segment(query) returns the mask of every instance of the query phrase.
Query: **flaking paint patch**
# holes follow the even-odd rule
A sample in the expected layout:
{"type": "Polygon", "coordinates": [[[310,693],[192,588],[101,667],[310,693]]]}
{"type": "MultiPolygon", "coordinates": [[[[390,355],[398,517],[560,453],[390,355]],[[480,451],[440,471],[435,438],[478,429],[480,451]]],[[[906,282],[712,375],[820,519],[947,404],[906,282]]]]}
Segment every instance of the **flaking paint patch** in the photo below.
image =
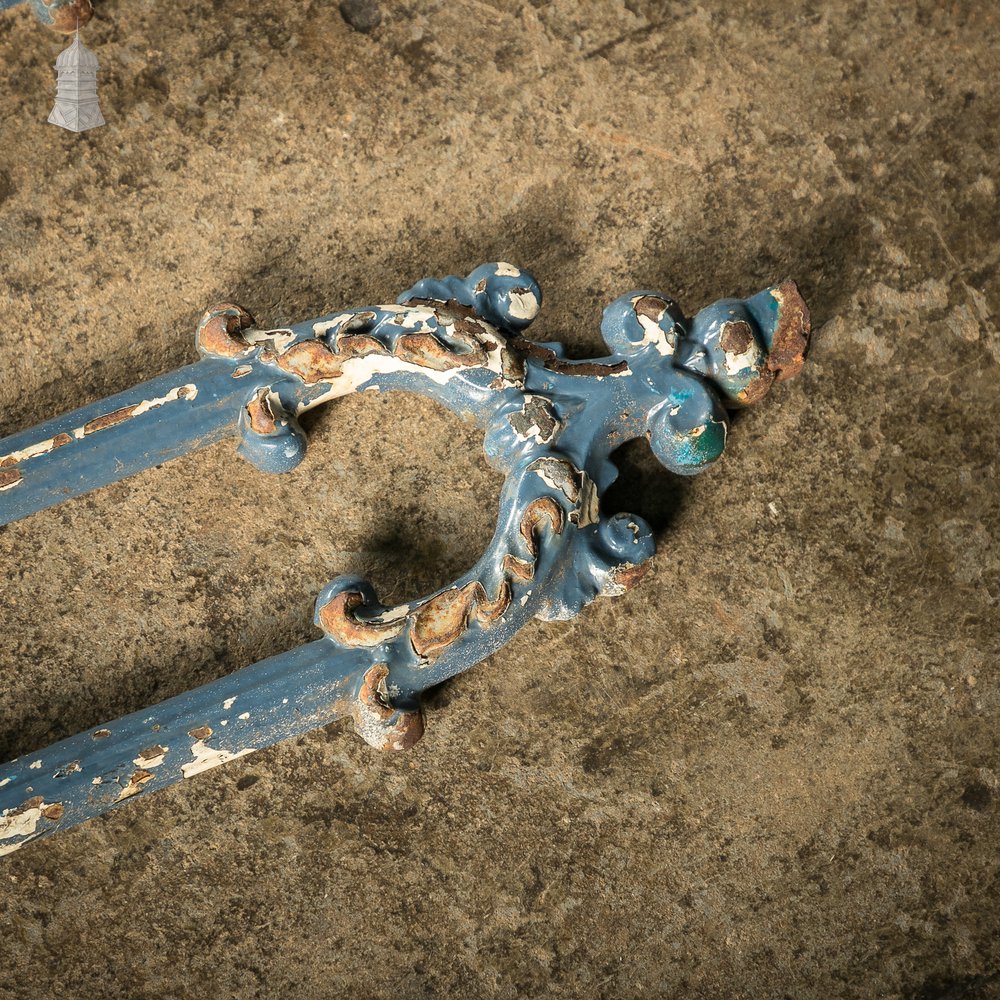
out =
{"type": "Polygon", "coordinates": [[[227,762],[254,752],[258,748],[246,748],[237,752],[232,752],[207,746],[203,740],[197,740],[190,749],[195,759],[181,766],[182,773],[184,778],[188,778],[227,762]]]}
{"type": "Polygon", "coordinates": [[[231,708],[237,699],[237,696],[232,696],[232,697],[225,699],[223,703],[223,708],[226,712],[231,708]]]}
{"type": "Polygon", "coordinates": [[[2,469],[0,472],[0,492],[12,489],[18,486],[23,480],[21,472],[16,469],[2,469]]]}
{"type": "Polygon", "coordinates": [[[55,820],[62,817],[62,803],[47,803],[35,799],[33,805],[13,811],[5,810],[0,819],[0,841],[16,838],[25,838],[14,844],[0,845],[0,857],[12,853],[39,834],[37,827],[43,816],[55,820]]]}
{"type": "Polygon", "coordinates": [[[644,338],[637,346],[652,345],[658,353],[665,357],[672,356],[675,352],[675,347],[672,341],[655,321],[647,316],[637,313],[637,318],[644,332],[644,338]]]}
{"type": "Polygon", "coordinates": [[[148,769],[154,768],[162,764],[169,750],[169,746],[165,746],[155,745],[142,750],[133,762],[138,767],[148,769]]]}
{"type": "Polygon", "coordinates": [[[116,801],[120,802],[138,794],[143,790],[143,786],[148,782],[153,779],[154,775],[144,768],[140,768],[131,775],[127,784],[122,787],[116,801]]]}
{"type": "Polygon", "coordinates": [[[256,347],[265,344],[272,346],[276,350],[283,353],[295,340],[295,333],[289,329],[260,330],[252,329],[243,330],[241,335],[245,343],[256,347]]]}
{"type": "Polygon", "coordinates": [[[512,317],[523,320],[532,320],[538,314],[539,304],[536,296],[529,290],[513,290],[509,296],[509,312],[512,317]]]}
{"type": "Polygon", "coordinates": [[[16,464],[41,455],[47,454],[72,440],[68,434],[62,433],[28,446],[22,449],[0,456],[0,467],[16,464]]]}
{"type": "Polygon", "coordinates": [[[164,396],[142,401],[137,404],[127,406],[95,418],[84,425],[73,429],[72,434],[78,441],[92,434],[135,418],[155,409],[177,400],[193,400],[197,397],[198,391],[196,384],[190,383],[173,388],[164,396]]]}

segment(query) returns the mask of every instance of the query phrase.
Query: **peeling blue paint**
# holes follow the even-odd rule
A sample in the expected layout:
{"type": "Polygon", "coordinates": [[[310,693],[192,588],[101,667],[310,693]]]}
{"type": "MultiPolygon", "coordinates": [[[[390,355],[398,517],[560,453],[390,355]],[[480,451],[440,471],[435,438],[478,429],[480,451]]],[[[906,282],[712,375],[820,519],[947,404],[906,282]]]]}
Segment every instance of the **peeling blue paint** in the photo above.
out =
{"type": "Polygon", "coordinates": [[[239,436],[239,453],[263,471],[289,473],[306,459],[306,437],[297,418],[315,405],[349,392],[402,390],[429,394],[459,414],[473,414],[483,428],[485,455],[506,476],[495,535],[480,560],[452,585],[403,605],[384,606],[369,582],[349,576],[336,579],[317,596],[315,619],[325,638],[0,767],[0,854],[106,811],[130,799],[346,715],[368,743],[387,750],[409,747],[422,734],[421,693],[497,651],[530,619],[569,619],[597,597],[619,595],[638,582],[656,548],[652,530],[638,515],[601,513],[598,499],[618,475],[609,455],[624,442],[643,435],[666,468],[689,476],[710,467],[725,449],[728,406],[748,405],[801,366],[809,328],[808,311],[791,281],[749,298],[716,302],[688,321],[675,303],[655,291],[629,292],[606,307],[601,328],[610,356],[592,361],[569,361],[560,345],[534,343],[521,336],[541,307],[541,291],[533,277],[506,263],[482,265],[465,278],[423,279],[394,304],[352,309],[279,330],[257,330],[248,312],[228,303],[207,311],[196,336],[203,360],[0,441],[0,523],[7,523],[227,436],[239,436]]]}

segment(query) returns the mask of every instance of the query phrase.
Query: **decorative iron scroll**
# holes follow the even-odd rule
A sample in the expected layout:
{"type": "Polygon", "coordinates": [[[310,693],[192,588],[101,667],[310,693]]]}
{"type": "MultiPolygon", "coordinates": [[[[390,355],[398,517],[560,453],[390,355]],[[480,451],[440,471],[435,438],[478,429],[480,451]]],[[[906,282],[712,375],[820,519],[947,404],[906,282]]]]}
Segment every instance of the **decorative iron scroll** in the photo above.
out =
{"type": "Polygon", "coordinates": [[[535,343],[523,335],[541,306],[541,290],[532,276],[507,263],[481,265],[465,278],[423,279],[394,304],[357,308],[282,329],[259,329],[246,309],[226,303],[207,310],[196,332],[201,361],[0,441],[0,524],[12,521],[229,435],[240,436],[239,453],[263,471],[290,473],[306,456],[306,438],[298,419],[305,410],[352,392],[400,390],[424,393],[458,413],[473,415],[484,429],[486,458],[506,476],[495,535],[479,561],[453,584],[401,605],[384,606],[368,581],[339,577],[319,593],[314,616],[325,637],[0,767],[0,854],[104,812],[122,802],[344,716],[351,716],[360,735],[377,749],[405,749],[422,735],[421,694],[501,648],[530,618],[569,620],[596,598],[620,595],[640,581],[656,548],[652,530],[640,516],[602,513],[599,499],[618,475],[609,455],[626,441],[645,436],[659,460],[672,472],[691,475],[710,467],[723,453],[728,429],[727,409],[756,403],[775,382],[794,376],[802,366],[809,330],[808,311],[793,282],[785,281],[746,299],[721,299],[687,320],[675,302],[658,292],[640,290],[623,295],[606,307],[600,329],[611,355],[597,360],[570,361],[560,345],[535,343]]]}

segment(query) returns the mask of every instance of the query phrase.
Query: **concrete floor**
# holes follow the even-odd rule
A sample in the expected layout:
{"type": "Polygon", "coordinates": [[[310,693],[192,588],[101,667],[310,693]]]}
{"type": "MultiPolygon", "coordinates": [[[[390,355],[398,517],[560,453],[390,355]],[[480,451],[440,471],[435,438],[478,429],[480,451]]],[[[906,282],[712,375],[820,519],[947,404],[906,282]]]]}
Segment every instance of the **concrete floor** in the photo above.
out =
{"type": "MultiPolygon", "coordinates": [[[[636,591],[567,623],[541,624],[430,699],[427,736],[407,755],[379,756],[341,724],[228,765],[3,859],[0,871],[0,997],[84,997],[892,997],[935,1000],[1000,996],[998,675],[1000,364],[999,14],[993,2],[654,2],[466,0],[384,3],[384,23],[369,36],[350,30],[330,3],[256,0],[180,4],[102,0],[84,39],[98,55],[105,128],[77,137],[46,124],[60,39],[23,8],[0,17],[0,345],[0,434],[194,359],[193,327],[206,304],[232,296],[269,326],[389,298],[424,274],[464,273],[480,261],[507,258],[535,271],[547,298],[533,337],[565,340],[575,357],[597,352],[600,308],[630,287],[661,287],[690,309],[794,276],[812,307],[816,336],[805,372],[735,423],[726,460],[700,480],[677,483],[641,447],[627,449],[614,504],[646,515],[661,535],[653,572],[636,591]]],[[[361,571],[390,599],[413,597],[456,576],[491,535],[499,481],[481,457],[479,433],[416,397],[340,401],[317,417],[308,461],[285,479],[258,475],[224,443],[1,530],[0,752],[9,758],[313,638],[312,598],[338,572],[361,571]]]]}

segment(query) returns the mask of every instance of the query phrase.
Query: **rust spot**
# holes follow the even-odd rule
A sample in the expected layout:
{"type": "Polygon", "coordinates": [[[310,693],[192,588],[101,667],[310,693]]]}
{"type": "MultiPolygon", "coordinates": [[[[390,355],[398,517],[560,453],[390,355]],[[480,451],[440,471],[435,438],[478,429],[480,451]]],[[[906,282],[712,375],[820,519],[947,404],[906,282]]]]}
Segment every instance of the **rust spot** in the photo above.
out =
{"type": "Polygon", "coordinates": [[[541,497],[531,502],[526,509],[520,524],[520,531],[533,558],[537,557],[538,552],[537,541],[543,522],[547,521],[551,530],[555,534],[561,534],[565,526],[565,515],[563,510],[557,502],[550,497],[541,497]]]}
{"type": "Polygon", "coordinates": [[[564,494],[570,502],[575,504],[580,497],[583,484],[583,473],[566,460],[552,457],[546,457],[533,462],[529,468],[541,476],[546,483],[564,494]]]}
{"type": "Polygon", "coordinates": [[[65,445],[70,443],[73,439],[69,434],[62,432],[53,437],[52,442],[52,448],[54,449],[65,446],[65,445]]]}
{"type": "Polygon", "coordinates": [[[410,639],[416,654],[429,661],[433,661],[466,632],[473,620],[487,628],[501,617],[511,602],[510,586],[504,581],[499,588],[496,596],[490,600],[481,582],[475,581],[462,587],[444,591],[429,599],[412,614],[413,623],[410,633],[410,639]]]}
{"type": "Polygon", "coordinates": [[[337,334],[335,341],[337,350],[343,357],[362,357],[374,354],[387,354],[385,346],[373,336],[363,332],[348,331],[337,334]]]}
{"type": "Polygon", "coordinates": [[[310,384],[339,377],[342,373],[342,359],[319,339],[304,341],[294,344],[276,359],[277,365],[284,370],[290,372],[307,384],[310,384]]]}
{"type": "Polygon", "coordinates": [[[504,556],[503,565],[503,569],[506,575],[516,579],[521,582],[529,582],[533,579],[534,571],[534,563],[509,554],[504,556]]]}
{"type": "MultiPolygon", "coordinates": [[[[511,603],[512,597],[509,585],[505,579],[498,588],[497,595],[491,600],[480,600],[475,610],[475,620],[484,627],[489,627],[502,617],[511,603]]],[[[483,596],[485,599],[485,591],[483,587],[483,596]]]]}
{"type": "Polygon", "coordinates": [[[754,342],[752,330],[747,322],[740,320],[724,322],[721,326],[720,333],[720,347],[726,354],[743,355],[754,342]]]}
{"type": "Polygon", "coordinates": [[[607,364],[588,362],[575,362],[559,358],[554,351],[521,337],[511,338],[510,345],[523,355],[540,361],[546,369],[557,373],[578,376],[602,377],[620,374],[628,370],[628,363],[623,361],[612,364],[607,364]]]}
{"type": "Polygon", "coordinates": [[[218,357],[235,358],[248,353],[252,348],[242,335],[243,331],[254,326],[254,320],[251,314],[240,306],[232,303],[223,303],[211,307],[206,311],[197,329],[196,340],[198,347],[205,352],[218,357]]]}
{"type": "Polygon", "coordinates": [[[548,401],[542,397],[534,396],[527,400],[522,410],[510,415],[508,419],[515,432],[523,438],[537,435],[540,442],[545,443],[551,441],[559,427],[559,423],[548,401]],[[536,432],[531,430],[537,428],[536,432]]]}
{"type": "Polygon", "coordinates": [[[123,787],[118,797],[117,801],[121,801],[137,794],[142,790],[142,786],[154,777],[153,773],[147,770],[139,769],[132,773],[127,784],[123,787]]]}
{"type": "Polygon", "coordinates": [[[93,733],[93,739],[102,739],[107,738],[111,736],[111,731],[108,729],[99,729],[93,733]]]}
{"type": "Polygon", "coordinates": [[[649,563],[634,564],[626,563],[609,569],[608,577],[611,584],[619,586],[625,591],[631,590],[640,583],[647,573],[649,568],[649,563]]]}
{"type": "Polygon", "coordinates": [[[803,365],[810,332],[810,318],[809,311],[793,280],[785,280],[772,293],[779,305],[778,320],[767,361],[768,368],[776,373],[775,381],[784,381],[798,374],[803,365]]]}
{"type": "Polygon", "coordinates": [[[84,435],[90,434],[124,422],[130,419],[136,407],[135,405],[130,405],[95,418],[84,425],[84,435]]]}
{"type": "Polygon", "coordinates": [[[374,647],[385,641],[398,635],[402,630],[406,619],[390,622],[365,621],[356,617],[355,610],[364,604],[363,594],[355,591],[346,591],[337,595],[319,610],[319,621],[324,632],[338,644],[352,648],[363,647],[374,647]]]}
{"type": "Polygon", "coordinates": [[[204,741],[208,739],[212,736],[213,730],[207,725],[190,730],[188,734],[190,738],[200,741],[204,741]]]}
{"type": "Polygon", "coordinates": [[[93,12],[92,0],[43,0],[52,19],[52,27],[59,32],[66,33],[74,32],[77,28],[85,26],[91,19],[93,12]]]}
{"type": "Polygon", "coordinates": [[[741,405],[750,406],[760,401],[767,393],[775,380],[775,373],[766,367],[761,370],[755,378],[742,390],[737,394],[736,399],[741,405]]]}
{"type": "Polygon", "coordinates": [[[17,469],[5,469],[0,472],[0,490],[11,488],[17,485],[22,479],[22,473],[17,469]]]}
{"type": "Polygon", "coordinates": [[[267,435],[273,434],[276,429],[275,417],[269,397],[270,390],[266,388],[257,389],[256,394],[246,407],[251,429],[258,434],[267,435]]]}
{"type": "MultiPolygon", "coordinates": [[[[322,340],[308,341],[293,345],[282,356],[266,358],[308,383],[331,379],[341,375],[345,359],[375,355],[396,357],[404,363],[437,371],[486,366],[489,361],[489,351],[501,347],[501,370],[510,382],[523,377],[523,362],[509,351],[506,343],[496,330],[470,308],[449,300],[444,303],[433,300],[413,299],[405,304],[432,309],[441,331],[447,332],[447,340],[434,331],[400,332],[391,348],[370,331],[378,316],[369,311],[354,314],[340,326],[332,336],[332,347],[322,340]]],[[[391,322],[399,327],[407,322],[406,313],[393,316],[391,322]]]]}
{"type": "Polygon", "coordinates": [[[387,684],[389,671],[385,664],[376,664],[366,672],[353,712],[356,728],[367,742],[379,749],[386,750],[405,750],[410,748],[422,737],[424,730],[423,718],[419,711],[405,712],[394,709],[389,701],[387,684]],[[397,720],[392,723],[393,715],[397,720]]]}
{"type": "Polygon", "coordinates": [[[162,757],[167,753],[167,749],[159,745],[155,745],[142,749],[137,756],[137,760],[148,761],[155,760],[162,757]]]}
{"type": "Polygon", "coordinates": [[[401,335],[396,342],[395,355],[404,361],[434,370],[443,371],[461,367],[477,367],[485,365],[488,361],[488,356],[480,343],[474,341],[467,335],[460,334],[455,326],[457,339],[470,349],[460,354],[444,344],[439,338],[429,333],[414,333],[401,335]]]}
{"type": "Polygon", "coordinates": [[[41,807],[44,803],[44,798],[41,796],[34,796],[24,802],[18,807],[7,815],[14,816],[20,815],[32,809],[41,807]]]}
{"type": "MultiPolygon", "coordinates": [[[[523,383],[526,373],[525,362],[522,356],[505,345],[501,351],[501,372],[504,379],[508,382],[519,385],[523,383]]],[[[502,383],[498,388],[503,388],[502,383]]]]}
{"type": "Polygon", "coordinates": [[[643,296],[636,301],[634,308],[635,314],[648,318],[658,324],[662,320],[668,309],[668,304],[664,299],[654,296],[643,296]]]}
{"type": "MultiPolygon", "coordinates": [[[[461,319],[482,320],[474,308],[465,305],[453,299],[445,300],[439,300],[423,298],[414,298],[406,301],[405,306],[421,306],[431,309],[437,314],[446,314],[455,319],[461,319]]],[[[484,288],[475,287],[480,291],[485,290],[485,282],[479,282],[484,288]]]]}
{"type": "Polygon", "coordinates": [[[60,803],[54,803],[41,810],[41,815],[47,819],[56,822],[60,820],[64,814],[64,806],[60,803]]]}

